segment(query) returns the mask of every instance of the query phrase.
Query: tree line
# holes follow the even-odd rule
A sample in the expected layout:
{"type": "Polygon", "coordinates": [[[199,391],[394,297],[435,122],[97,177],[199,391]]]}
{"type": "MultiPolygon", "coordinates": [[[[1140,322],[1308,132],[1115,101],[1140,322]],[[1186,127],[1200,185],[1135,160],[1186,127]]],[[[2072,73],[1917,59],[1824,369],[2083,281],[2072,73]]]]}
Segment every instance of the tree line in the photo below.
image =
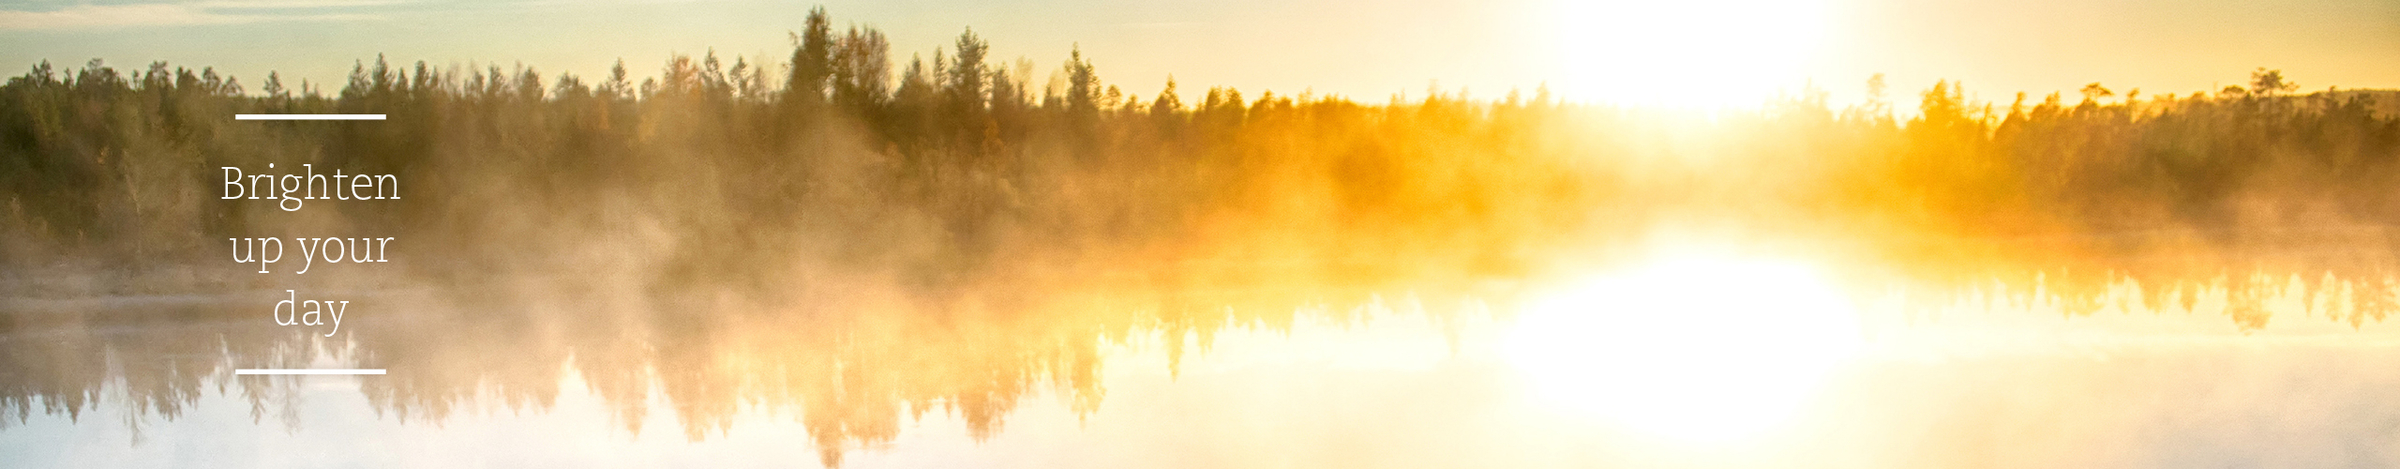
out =
{"type": "MultiPolygon", "coordinates": [[[[1541,91],[1480,100],[1442,89],[1383,103],[1212,87],[1187,99],[1172,79],[1156,96],[1131,96],[1101,79],[1101,66],[1074,49],[1046,78],[1026,62],[1000,63],[971,29],[940,50],[898,61],[877,29],[841,28],[820,8],[807,15],[789,58],[674,56],[648,77],[619,64],[604,77],[544,74],[534,69],[360,62],[343,84],[289,84],[270,73],[254,93],[233,77],[158,64],[127,72],[95,60],[73,71],[42,64],[0,86],[0,284],[8,296],[68,297],[285,285],[221,265],[216,239],[321,229],[393,236],[401,283],[424,282],[461,292],[359,333],[353,354],[396,372],[367,390],[378,409],[436,420],[493,384],[510,404],[547,408],[566,360],[636,430],[654,378],[694,439],[722,431],[740,403],[763,401],[800,409],[829,464],[851,443],[890,441],[902,413],[955,404],[977,434],[986,434],[1027,390],[1052,382],[1084,412],[1098,405],[1097,357],[1103,345],[1158,332],[1173,356],[1222,327],[1291,325],[1296,305],[1380,304],[1407,291],[1434,306],[1507,296],[1481,289],[1623,252],[1662,226],[1734,226],[1762,237],[1817,239],[1899,267],[1903,276],[1971,290],[1997,281],[2011,299],[2044,295],[2086,314],[2129,281],[2154,311],[2222,290],[2238,325],[2263,325],[2262,298],[2297,277],[2311,297],[2342,297],[2341,319],[2380,320],[2391,312],[2400,197],[2400,95],[2374,90],[2303,92],[2280,72],[2258,69],[2243,86],[2176,95],[2084,86],[2080,98],[2018,96],[2006,105],[1973,101],[1955,81],[1922,91],[1915,112],[1895,114],[1878,78],[1867,103],[1838,107],[1810,89],[1750,109],[1704,116],[1560,101],[1541,91]],[[215,168],[273,163],[401,176],[406,204],[318,204],[301,213],[214,199],[215,168]],[[383,113],[384,122],[233,122],[235,113],[383,113]],[[445,367],[463,357],[522,357],[445,367]]],[[[132,403],[173,419],[223,369],[310,358],[306,342],[237,326],[220,338],[163,327],[181,319],[252,314],[253,309],[184,306],[155,311],[100,307],[57,314],[0,314],[0,333],[67,329],[67,342],[0,341],[0,410],[81,413],[106,381],[124,379],[132,403]]],[[[263,415],[291,393],[253,379],[241,391],[263,415]]]]}

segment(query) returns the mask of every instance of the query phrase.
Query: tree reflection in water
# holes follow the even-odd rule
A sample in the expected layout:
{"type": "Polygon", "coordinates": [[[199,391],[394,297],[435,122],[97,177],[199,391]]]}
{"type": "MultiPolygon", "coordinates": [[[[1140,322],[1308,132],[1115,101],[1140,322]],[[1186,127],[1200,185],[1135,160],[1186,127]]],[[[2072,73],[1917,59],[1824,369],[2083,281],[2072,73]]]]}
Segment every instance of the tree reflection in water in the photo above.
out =
{"type": "MultiPolygon", "coordinates": [[[[801,292],[770,295],[730,288],[670,290],[631,288],[590,279],[523,278],[466,287],[399,289],[366,295],[359,303],[387,309],[360,318],[349,334],[329,340],[266,325],[253,298],[135,297],[100,300],[11,300],[0,335],[0,401],[18,423],[38,413],[79,420],[107,405],[123,405],[129,428],[180,417],[209,392],[236,394],[250,402],[252,419],[297,427],[301,378],[230,375],[233,368],[310,366],[319,361],[389,369],[388,375],[359,381],[373,412],[408,423],[431,424],[474,409],[551,411],[571,370],[626,431],[642,432],[654,389],[691,440],[732,433],[736,415],[751,413],[800,420],[825,464],[839,464],[845,451],[891,442],[908,421],[936,411],[960,418],[973,438],[990,438],[1021,400],[1045,391],[1064,396],[1079,416],[1100,411],[1107,390],[1099,374],[1107,348],[1156,337],[1174,368],[1187,349],[1202,349],[1226,328],[1287,330],[1305,314],[1339,322],[1382,297],[1415,296],[1438,321],[1468,312],[1447,306],[1516,296],[1511,283],[1461,279],[1379,277],[1343,269],[1277,270],[1192,269],[1181,271],[1108,271],[1076,276],[1028,272],[930,292],[896,287],[895,282],[827,281],[801,292]]],[[[2220,303],[2233,328],[2257,329],[2273,316],[2311,316],[2357,324],[2386,318],[2395,304],[2389,253],[2286,249],[2187,249],[2184,256],[2153,256],[2123,243],[2007,240],[1905,254],[1918,263],[1854,263],[1841,270],[1852,279],[1883,279],[1859,295],[1902,295],[1921,307],[1980,300],[2002,310],[2052,303],[2071,315],[2090,315],[2109,307],[2125,311],[2190,311],[2203,300],[2220,303]],[[2296,299],[2304,311],[2275,311],[2269,299],[2296,299]]],[[[2363,229],[2339,236],[2388,236],[2363,229]]],[[[2175,246],[2153,239],[2142,246],[2175,246]]]]}
{"type": "MultiPolygon", "coordinates": [[[[815,288],[805,293],[763,297],[719,289],[658,293],[563,279],[524,280],[466,288],[395,290],[362,297],[358,304],[386,308],[377,315],[359,314],[349,333],[328,340],[266,323],[252,298],[184,298],[12,301],[0,339],[0,363],[12,424],[38,413],[80,418],[107,403],[123,403],[136,431],[152,419],[174,420],[208,392],[237,393],[251,404],[253,418],[299,427],[300,377],[232,376],[233,368],[309,367],[318,360],[389,371],[360,383],[373,412],[409,423],[432,424],[473,409],[551,411],[572,370],[626,430],[640,433],[655,389],[693,441],[731,432],[735,415],[749,411],[802,421],[827,465],[839,464],[844,450],[892,441],[907,420],[937,411],[957,416],[977,440],[1000,431],[1005,416],[1029,395],[1046,390],[1065,396],[1079,415],[1099,410],[1106,390],[1099,379],[1103,349],[1142,336],[1160,338],[1172,357],[1205,345],[1223,327],[1290,329],[1301,305],[1360,305],[1387,286],[1325,282],[1233,285],[1200,276],[1119,273],[1088,278],[1019,276],[927,295],[863,283],[815,288]]],[[[1450,299],[1432,304],[1461,304],[1465,291],[1420,289],[1415,294],[1450,299]]]]}

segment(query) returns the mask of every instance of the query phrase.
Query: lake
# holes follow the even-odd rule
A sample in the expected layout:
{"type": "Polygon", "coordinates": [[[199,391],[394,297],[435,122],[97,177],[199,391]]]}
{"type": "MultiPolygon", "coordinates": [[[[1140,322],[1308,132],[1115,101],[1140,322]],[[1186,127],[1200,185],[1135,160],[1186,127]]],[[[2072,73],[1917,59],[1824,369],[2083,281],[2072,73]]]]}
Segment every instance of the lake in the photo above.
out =
{"type": "Polygon", "coordinates": [[[816,278],[805,294],[629,288],[608,278],[520,277],[472,285],[395,285],[317,292],[367,306],[338,331],[276,326],[263,306],[296,295],[285,291],[11,298],[0,345],[6,419],[0,442],[5,466],[312,466],[1127,467],[2351,467],[2400,465],[2400,404],[2382,397],[2400,381],[2400,327],[2380,321],[2392,302],[2391,276],[2369,255],[2218,256],[2093,270],[2087,264],[2041,269],[1955,263],[1908,267],[1806,251],[1684,244],[1519,278],[1392,279],[1299,263],[1017,272],[1001,282],[920,292],[879,281],[816,278]],[[235,376],[240,368],[383,368],[389,374],[361,376],[235,376]]]}

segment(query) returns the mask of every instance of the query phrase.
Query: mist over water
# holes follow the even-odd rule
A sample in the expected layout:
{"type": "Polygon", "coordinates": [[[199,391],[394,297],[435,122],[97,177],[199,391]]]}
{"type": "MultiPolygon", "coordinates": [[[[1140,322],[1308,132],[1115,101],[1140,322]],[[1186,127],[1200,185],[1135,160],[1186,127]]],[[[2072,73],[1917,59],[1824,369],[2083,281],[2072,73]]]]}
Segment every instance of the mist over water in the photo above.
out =
{"type": "MultiPolygon", "coordinates": [[[[2388,382],[2400,198],[2400,126],[2387,91],[2298,93],[2264,69],[2245,87],[2187,95],[2022,99],[2006,107],[1966,101],[1951,82],[1926,91],[1916,112],[1895,114],[1886,98],[1836,110],[1815,93],[1713,115],[1560,102],[1541,92],[1482,101],[1443,91],[1388,103],[1225,89],[1128,97],[1099,79],[1101,59],[1074,54],[1056,70],[992,59],[971,31],[940,52],[899,63],[872,29],[837,30],[818,16],[790,58],[675,57],[653,76],[547,77],[536,70],[363,63],[338,92],[265,80],[257,91],[205,69],[37,68],[0,86],[0,233],[0,446],[40,466],[96,457],[178,464],[209,433],[237,433],[261,447],[331,443],[388,452],[323,455],[330,464],[453,465],[444,449],[475,456],[615,464],[888,465],[1048,461],[1087,466],[1479,465],[1721,467],[2390,465],[2396,412],[2371,396],[2388,382]],[[1542,397],[1540,369],[1586,370],[1619,358],[1502,353],[1521,316],[1585,282],[1696,245],[1733,259],[1796,259],[1837,314],[1856,314],[1860,334],[1790,398],[1794,409],[1741,438],[1685,442],[1542,397]],[[281,175],[308,170],[396,175],[398,200],[312,200],[296,211],[269,200],[221,199],[223,166],[281,175]],[[388,264],[243,265],[226,262],[224,238],[391,237],[388,264]],[[296,294],[353,301],[339,332],[273,326],[268,306],[296,294]],[[232,376],[233,368],[374,367],[390,374],[355,378],[232,376]],[[387,113],[377,122],[233,122],[232,113],[387,113]],[[556,435],[518,448],[494,448],[454,428],[556,435]]],[[[1672,314],[1702,339],[1731,335],[1788,303],[1790,285],[1729,272],[1682,276],[1636,303],[1623,294],[1585,295],[1561,309],[1576,319],[1672,314]]],[[[1656,331],[1580,319],[1558,336],[1636,337],[1656,331]]],[[[1726,367],[1780,352],[1728,342],[1726,367]]],[[[1572,375],[1602,390],[1641,385],[1623,375],[1572,375]]],[[[1735,372],[1682,365],[1661,376],[1735,372]]]]}

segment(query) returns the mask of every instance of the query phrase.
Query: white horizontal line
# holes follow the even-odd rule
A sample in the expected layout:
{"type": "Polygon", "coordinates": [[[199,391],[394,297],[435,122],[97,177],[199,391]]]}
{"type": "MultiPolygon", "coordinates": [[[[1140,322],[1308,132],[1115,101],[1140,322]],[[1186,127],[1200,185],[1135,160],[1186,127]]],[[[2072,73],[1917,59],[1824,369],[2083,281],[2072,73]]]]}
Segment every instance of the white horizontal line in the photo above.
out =
{"type": "Polygon", "coordinates": [[[235,114],[235,120],[379,120],[385,120],[386,114],[235,114]]]}
{"type": "Polygon", "coordinates": [[[235,375],[382,375],[386,374],[386,369],[236,369],[235,375]]]}

